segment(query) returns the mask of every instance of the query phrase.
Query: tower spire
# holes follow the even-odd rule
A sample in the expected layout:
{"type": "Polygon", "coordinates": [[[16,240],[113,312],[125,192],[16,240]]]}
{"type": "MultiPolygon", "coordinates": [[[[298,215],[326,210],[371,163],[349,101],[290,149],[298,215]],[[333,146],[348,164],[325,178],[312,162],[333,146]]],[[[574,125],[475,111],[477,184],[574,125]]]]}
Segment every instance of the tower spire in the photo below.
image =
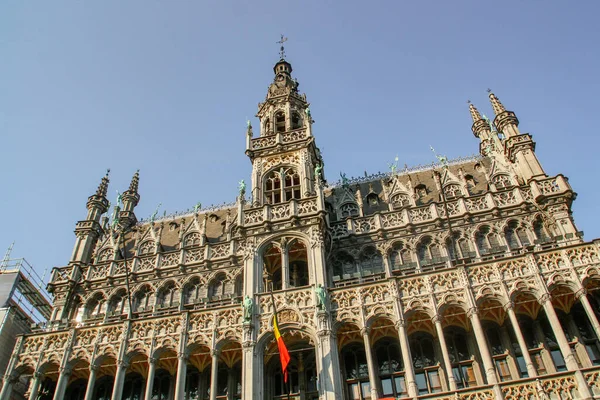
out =
{"type": "Polygon", "coordinates": [[[106,175],[103,177],[100,183],[96,192],[96,195],[100,197],[106,197],[107,192],[108,188],[109,180],[110,169],[107,169],[106,175]]]}
{"type": "Polygon", "coordinates": [[[469,106],[469,110],[473,121],[472,128],[471,128],[473,133],[477,138],[486,139],[488,135],[484,132],[490,131],[490,127],[488,123],[481,115],[476,107],[469,101],[468,102],[469,106]]]}
{"type": "Polygon", "coordinates": [[[502,113],[506,111],[506,109],[500,101],[496,96],[491,90],[492,89],[488,89],[489,97],[491,103],[495,114],[497,116],[502,113]]]}
{"type": "Polygon", "coordinates": [[[482,118],[477,108],[472,104],[470,100],[468,100],[469,108],[472,119],[474,123],[482,119],[482,118]]]}
{"type": "Polygon", "coordinates": [[[138,193],[139,181],[139,168],[133,175],[129,188],[129,189],[122,194],[123,207],[119,213],[119,218],[120,224],[124,227],[128,227],[136,223],[137,219],[134,213],[134,208],[139,203],[140,197],[138,193]]]}
{"type": "Polygon", "coordinates": [[[138,169],[132,178],[128,191],[134,193],[138,194],[139,180],[139,169],[138,169]]]}

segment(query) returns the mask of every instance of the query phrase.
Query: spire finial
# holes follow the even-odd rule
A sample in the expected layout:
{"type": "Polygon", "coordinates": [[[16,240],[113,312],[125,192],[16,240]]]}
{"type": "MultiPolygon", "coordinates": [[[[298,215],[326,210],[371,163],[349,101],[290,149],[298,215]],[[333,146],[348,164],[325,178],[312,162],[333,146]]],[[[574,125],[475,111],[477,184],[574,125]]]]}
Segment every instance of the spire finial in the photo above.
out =
{"type": "Polygon", "coordinates": [[[489,98],[496,116],[502,113],[506,110],[502,103],[500,101],[491,90],[491,89],[488,88],[487,92],[489,93],[489,98]]]}
{"type": "Polygon", "coordinates": [[[105,197],[107,193],[109,180],[110,169],[107,169],[107,171],[105,175],[102,179],[99,185],[97,190],[96,195],[100,197],[105,197]]]}
{"type": "Polygon", "coordinates": [[[280,59],[283,60],[285,59],[285,54],[284,45],[283,45],[288,39],[282,33],[280,39],[280,40],[275,43],[281,44],[280,45],[280,59]]]}
{"type": "Polygon", "coordinates": [[[128,191],[132,193],[138,193],[139,181],[139,169],[138,169],[133,176],[128,191]]]}

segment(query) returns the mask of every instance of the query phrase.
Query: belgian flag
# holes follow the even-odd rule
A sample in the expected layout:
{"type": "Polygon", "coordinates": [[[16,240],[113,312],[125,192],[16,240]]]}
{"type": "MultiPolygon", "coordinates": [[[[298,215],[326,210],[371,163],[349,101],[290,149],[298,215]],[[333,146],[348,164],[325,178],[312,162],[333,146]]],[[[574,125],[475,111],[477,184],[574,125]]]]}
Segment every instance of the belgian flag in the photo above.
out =
{"type": "Polygon", "coordinates": [[[274,335],[277,342],[280,358],[282,371],[284,376],[284,382],[287,383],[288,381],[288,375],[287,368],[290,361],[290,356],[287,348],[280,333],[278,325],[277,311],[274,299],[271,293],[273,304],[274,315],[273,316],[273,325],[274,335]]]}

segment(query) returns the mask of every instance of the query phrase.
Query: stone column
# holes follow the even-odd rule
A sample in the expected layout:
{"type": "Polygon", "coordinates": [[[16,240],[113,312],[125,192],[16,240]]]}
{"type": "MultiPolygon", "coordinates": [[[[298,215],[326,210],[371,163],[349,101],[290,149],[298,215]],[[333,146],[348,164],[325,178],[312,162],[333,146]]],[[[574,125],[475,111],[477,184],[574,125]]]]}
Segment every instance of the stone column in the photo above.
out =
{"type": "Polygon", "coordinates": [[[151,400],[152,396],[153,386],[157,360],[156,358],[151,357],[147,360],[149,364],[145,390],[145,397],[143,397],[147,400],[151,400]]]}
{"type": "Polygon", "coordinates": [[[396,323],[396,327],[398,331],[400,344],[401,352],[403,358],[405,377],[407,388],[408,393],[409,397],[414,398],[418,396],[418,392],[416,383],[415,378],[414,370],[408,337],[404,320],[402,319],[396,323]]]}
{"type": "Polygon", "coordinates": [[[288,243],[281,243],[281,257],[282,279],[282,289],[286,289],[290,287],[290,276],[289,261],[289,257],[287,247],[288,243]]]}
{"type": "Polygon", "coordinates": [[[510,321],[522,354],[525,361],[528,374],[530,379],[531,378],[537,377],[537,372],[535,366],[532,361],[528,348],[519,325],[518,320],[514,311],[512,303],[508,303],[505,308],[509,316],[510,321]]]}
{"type": "Polygon", "coordinates": [[[5,375],[3,379],[3,385],[2,390],[0,393],[0,400],[10,400],[10,397],[12,392],[13,386],[17,379],[17,378],[11,375],[5,375]]]}
{"type": "Polygon", "coordinates": [[[251,323],[244,323],[243,328],[243,332],[244,338],[242,344],[242,358],[241,373],[242,395],[243,399],[253,399],[253,386],[257,384],[255,381],[259,379],[255,375],[255,370],[253,367],[255,343],[252,339],[253,328],[251,323]]]}
{"type": "Polygon", "coordinates": [[[442,352],[444,364],[448,381],[450,391],[456,391],[457,389],[456,383],[454,378],[448,350],[444,335],[443,329],[441,323],[441,317],[437,314],[433,319],[435,326],[438,338],[442,352]]]}
{"type": "Polygon", "coordinates": [[[43,376],[44,375],[37,371],[33,373],[33,374],[31,382],[30,394],[29,395],[29,400],[36,400],[37,398],[43,376]]]}
{"type": "Polygon", "coordinates": [[[487,382],[489,385],[493,385],[494,392],[497,398],[502,399],[503,395],[498,383],[498,381],[494,364],[488,345],[477,311],[478,311],[476,307],[470,309],[468,313],[478,346],[486,373],[487,382]]]}
{"type": "Polygon", "coordinates": [[[218,373],[218,363],[220,351],[214,348],[211,352],[212,361],[211,366],[211,370],[210,393],[210,400],[216,400],[217,395],[218,373]]]}
{"type": "MultiPolygon", "coordinates": [[[[111,396],[111,400],[121,400],[126,371],[128,367],[128,364],[122,360],[117,361],[117,369],[113,387],[112,395],[111,396]]],[[[59,399],[54,399],[57,400],[59,399]]]]}
{"type": "MultiPolygon", "coordinates": [[[[317,374],[319,393],[320,398],[330,400],[336,400],[341,399],[341,394],[342,380],[340,374],[340,365],[338,349],[336,343],[335,337],[332,336],[331,330],[327,328],[321,329],[317,332],[319,342],[315,348],[317,357],[317,374]]],[[[321,311],[317,313],[319,321],[328,318],[327,312],[321,311]]]]}
{"type": "Polygon", "coordinates": [[[377,376],[376,372],[377,370],[373,358],[371,345],[369,336],[370,328],[362,328],[361,333],[363,337],[364,344],[367,361],[370,386],[371,396],[372,399],[378,399],[377,382],[377,376]]]}
{"type": "Polygon", "coordinates": [[[588,317],[593,328],[597,338],[600,339],[600,323],[592,307],[588,298],[587,299],[586,291],[582,291],[579,299],[588,317]]]}
{"type": "Polygon", "coordinates": [[[575,371],[575,376],[577,383],[579,393],[583,399],[592,399],[592,395],[586,380],[581,372],[562,328],[551,301],[551,295],[545,293],[539,300],[543,307],[544,311],[551,326],[557,342],[565,360],[568,371],[575,371]]]}
{"type": "Polygon", "coordinates": [[[90,373],[86,387],[85,400],[92,400],[93,398],[94,391],[97,372],[99,368],[98,366],[92,364],[89,368],[90,369],[90,373]]]}
{"type": "Polygon", "coordinates": [[[71,370],[65,367],[61,367],[58,380],[53,399],[56,400],[63,400],[67,386],[68,380],[71,374],[71,370]]]}
{"type": "Polygon", "coordinates": [[[187,372],[187,358],[185,353],[178,353],[178,363],[176,380],[175,385],[175,400],[183,399],[185,396],[186,370],[187,372]]]}

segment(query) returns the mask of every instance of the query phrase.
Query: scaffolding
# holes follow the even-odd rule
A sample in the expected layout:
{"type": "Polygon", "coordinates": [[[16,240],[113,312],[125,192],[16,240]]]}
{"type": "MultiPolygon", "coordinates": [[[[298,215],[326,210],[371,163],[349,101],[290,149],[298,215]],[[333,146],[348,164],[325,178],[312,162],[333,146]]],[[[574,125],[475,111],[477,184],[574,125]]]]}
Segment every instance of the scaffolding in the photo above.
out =
{"type": "Polygon", "coordinates": [[[1,333],[9,315],[20,318],[29,323],[31,327],[42,327],[46,321],[50,319],[52,311],[51,299],[45,288],[44,277],[39,275],[30,263],[25,258],[11,259],[10,254],[14,245],[14,242],[8,249],[0,264],[0,309],[8,309],[15,312],[7,312],[4,319],[0,324],[0,331],[1,333]]]}

